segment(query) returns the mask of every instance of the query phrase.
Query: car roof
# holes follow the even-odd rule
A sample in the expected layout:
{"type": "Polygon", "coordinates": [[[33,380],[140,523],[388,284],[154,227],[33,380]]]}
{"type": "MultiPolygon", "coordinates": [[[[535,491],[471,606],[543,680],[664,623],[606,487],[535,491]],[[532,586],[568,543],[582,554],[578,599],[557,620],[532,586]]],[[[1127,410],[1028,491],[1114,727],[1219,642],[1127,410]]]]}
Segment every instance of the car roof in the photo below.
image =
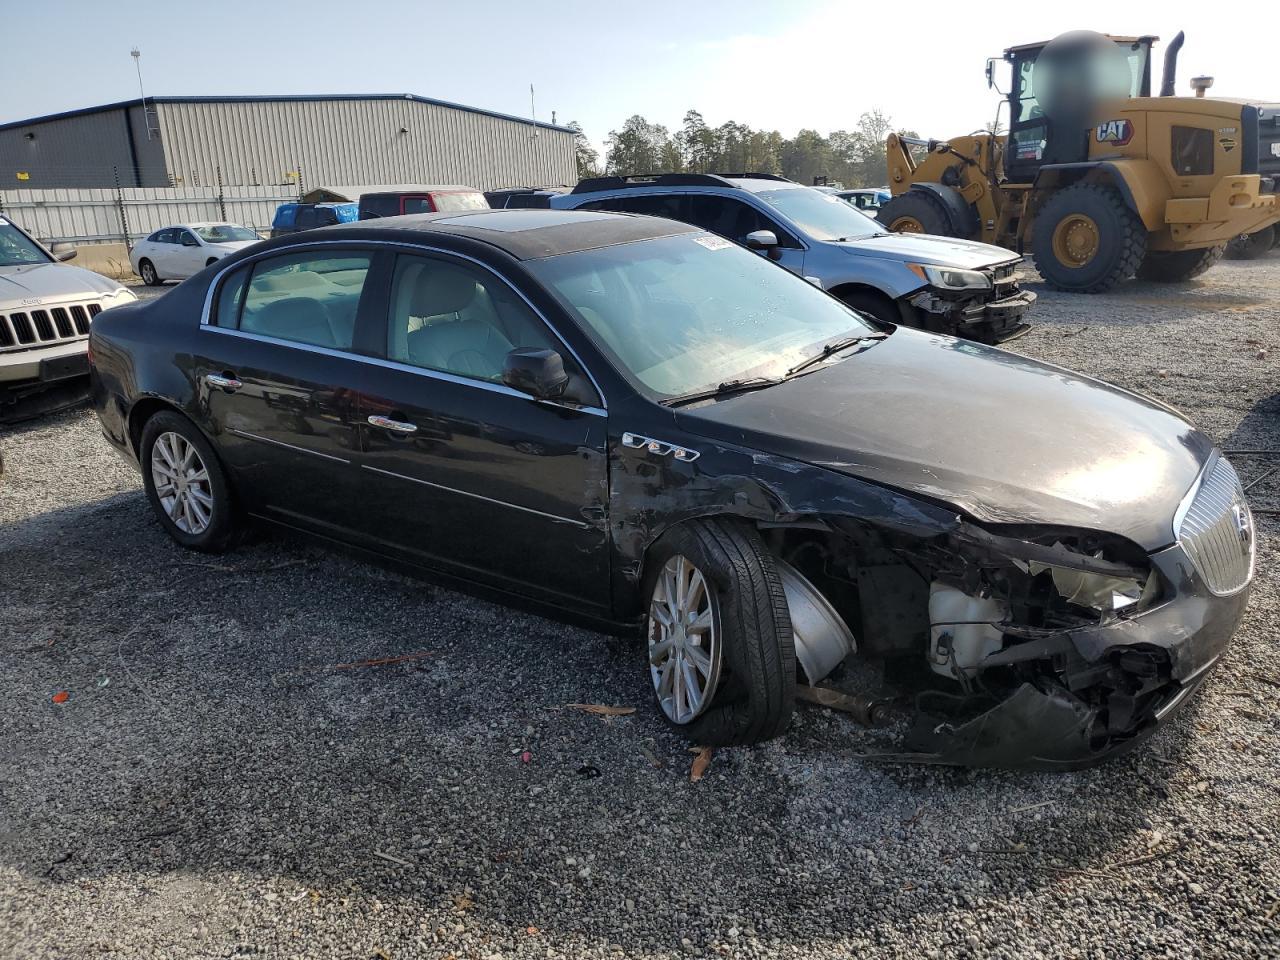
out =
{"type": "Polygon", "coordinates": [[[434,185],[410,185],[402,186],[392,190],[374,191],[365,191],[360,197],[399,196],[410,194],[441,192],[473,192],[478,193],[483,192],[474,186],[455,184],[438,184],[434,185]]]}
{"type": "Polygon", "coordinates": [[[412,239],[423,241],[442,236],[459,237],[488,244],[520,260],[530,260],[667,236],[704,232],[700,228],[674,221],[630,214],[595,211],[545,209],[513,209],[438,213],[379,218],[323,228],[298,235],[300,243],[320,232],[331,238],[341,236],[357,239],[406,241],[405,233],[417,235],[412,239]]]}

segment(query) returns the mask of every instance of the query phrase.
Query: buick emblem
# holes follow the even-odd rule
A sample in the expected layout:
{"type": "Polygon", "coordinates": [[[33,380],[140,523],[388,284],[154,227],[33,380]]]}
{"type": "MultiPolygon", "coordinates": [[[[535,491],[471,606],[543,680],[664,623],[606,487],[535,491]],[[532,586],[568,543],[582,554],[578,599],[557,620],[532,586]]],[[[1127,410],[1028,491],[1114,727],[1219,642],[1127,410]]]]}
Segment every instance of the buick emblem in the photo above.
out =
{"type": "Polygon", "coordinates": [[[1250,543],[1252,534],[1250,518],[1247,510],[1240,502],[1232,505],[1232,513],[1237,528],[1237,532],[1241,543],[1246,546],[1250,543]]]}

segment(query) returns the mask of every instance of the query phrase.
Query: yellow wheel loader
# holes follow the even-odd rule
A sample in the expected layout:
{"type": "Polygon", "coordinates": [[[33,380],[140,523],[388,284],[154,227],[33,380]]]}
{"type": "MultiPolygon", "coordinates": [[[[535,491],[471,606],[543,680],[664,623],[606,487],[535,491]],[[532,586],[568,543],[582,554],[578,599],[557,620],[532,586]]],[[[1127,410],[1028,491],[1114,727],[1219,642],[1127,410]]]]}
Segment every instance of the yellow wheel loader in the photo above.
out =
{"type": "MultiPolygon", "coordinates": [[[[886,146],[892,198],[880,208],[877,218],[891,230],[957,236],[1031,252],[1044,279],[1059,290],[1101,292],[1133,276],[1167,283],[1188,280],[1218,261],[1228,240],[1269,228],[1280,219],[1276,192],[1280,171],[1280,110],[1273,105],[1203,97],[1212,78],[1194,78],[1195,97],[1173,97],[1180,32],[1167,49],[1160,96],[1151,97],[1151,53],[1156,37],[1113,37],[1081,31],[1044,43],[1013,47],[1003,53],[1012,70],[1008,134],[982,132],[942,142],[889,135],[886,146]]],[[[995,88],[995,57],[987,65],[988,84],[995,88]]]]}

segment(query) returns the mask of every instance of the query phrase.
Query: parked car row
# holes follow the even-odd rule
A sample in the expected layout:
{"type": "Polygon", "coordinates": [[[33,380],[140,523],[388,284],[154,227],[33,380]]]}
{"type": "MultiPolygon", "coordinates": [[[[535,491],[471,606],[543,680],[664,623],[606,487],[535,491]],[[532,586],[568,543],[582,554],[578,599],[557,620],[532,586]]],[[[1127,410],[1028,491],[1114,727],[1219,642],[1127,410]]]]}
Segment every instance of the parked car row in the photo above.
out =
{"type": "Polygon", "coordinates": [[[918,279],[891,302],[922,325],[941,315],[934,300],[991,325],[1015,263],[1005,251],[924,237],[885,237],[846,201],[773,178],[698,177],[590,180],[543,210],[471,210],[349,224],[272,239],[231,253],[160,299],[104,311],[90,329],[93,404],[108,442],[137,464],[159,523],[180,546],[213,553],[234,547],[250,520],[288,527],[489,595],[645,638],[640,658],[662,714],[699,744],[751,743],[783,733],[792,715],[797,681],[817,685],[851,657],[881,662],[912,722],[906,749],[929,762],[1072,768],[1131,750],[1185,704],[1223,654],[1245,608],[1254,566],[1253,523],[1237,473],[1210,439],[1165,405],[1007,352],[892,323],[853,307],[852,278],[918,279]]]}

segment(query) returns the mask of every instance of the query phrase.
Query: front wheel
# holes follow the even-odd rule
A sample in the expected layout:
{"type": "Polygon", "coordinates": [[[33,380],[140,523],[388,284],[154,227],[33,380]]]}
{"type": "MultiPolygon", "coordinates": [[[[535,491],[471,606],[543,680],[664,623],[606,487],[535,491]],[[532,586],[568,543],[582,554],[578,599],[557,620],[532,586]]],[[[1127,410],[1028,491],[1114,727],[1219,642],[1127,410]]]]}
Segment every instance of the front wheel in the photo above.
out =
{"type": "Polygon", "coordinates": [[[644,593],[648,601],[646,628],[649,670],[659,707],[667,720],[685,730],[693,741],[704,746],[755,743],[781,734],[790,722],[794,706],[795,652],[790,617],[780,578],[758,534],[749,526],[727,518],[681,523],[667,532],[652,548],[647,559],[644,593]]]}
{"type": "Polygon", "coordinates": [[[1035,218],[1032,234],[1032,248],[1036,266],[1042,277],[1053,287],[1070,292],[1101,293],[1134,276],[1146,254],[1147,234],[1144,224],[1113,187],[1097,183],[1078,183],[1066,187],[1051,195],[1035,218]]]}
{"type": "Polygon", "coordinates": [[[166,531],[179,544],[189,549],[213,553],[222,552],[234,545],[240,532],[240,523],[228,480],[213,448],[191,421],[176,412],[160,412],[144,425],[139,451],[146,494],[166,531]]]}
{"type": "Polygon", "coordinates": [[[139,262],[139,275],[146,285],[151,286],[158,286],[163,282],[151,261],[144,259],[139,262]]]}

